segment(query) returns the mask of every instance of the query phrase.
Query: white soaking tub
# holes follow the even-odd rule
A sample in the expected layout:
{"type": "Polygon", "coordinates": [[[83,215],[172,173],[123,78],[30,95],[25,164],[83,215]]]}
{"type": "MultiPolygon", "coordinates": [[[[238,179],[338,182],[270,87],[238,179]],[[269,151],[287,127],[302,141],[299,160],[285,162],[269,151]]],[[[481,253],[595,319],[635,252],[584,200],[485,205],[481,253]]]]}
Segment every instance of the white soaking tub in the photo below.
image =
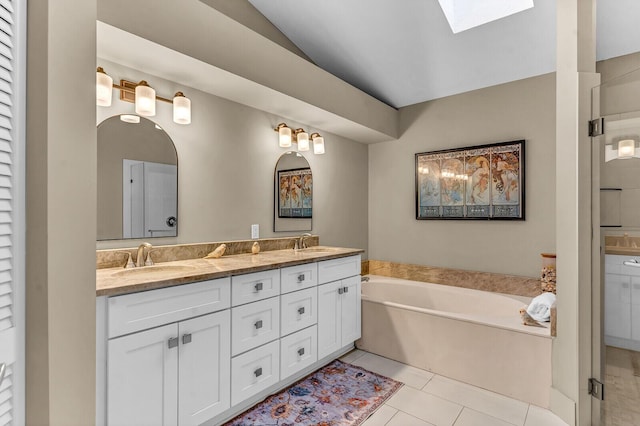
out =
{"type": "Polygon", "coordinates": [[[357,343],[358,348],[426,370],[543,407],[548,408],[551,381],[551,339],[548,324],[544,327],[523,326],[518,310],[529,302],[530,298],[380,276],[369,275],[369,282],[362,282],[362,337],[357,343]]]}

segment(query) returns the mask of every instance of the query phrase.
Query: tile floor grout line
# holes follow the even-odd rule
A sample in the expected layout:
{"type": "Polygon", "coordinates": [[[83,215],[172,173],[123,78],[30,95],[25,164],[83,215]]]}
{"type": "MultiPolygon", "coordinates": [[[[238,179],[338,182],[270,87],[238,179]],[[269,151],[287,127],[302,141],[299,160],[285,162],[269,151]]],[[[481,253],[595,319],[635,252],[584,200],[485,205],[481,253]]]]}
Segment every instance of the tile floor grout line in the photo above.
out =
{"type": "Polygon", "coordinates": [[[533,404],[528,404],[527,411],[527,413],[526,413],[524,421],[522,426],[524,426],[526,425],[530,410],[531,410],[531,405],[533,404]]]}
{"type": "Polygon", "coordinates": [[[456,422],[457,422],[461,415],[464,410],[465,406],[461,404],[459,404],[462,408],[461,407],[460,411],[453,422],[451,426],[455,426],[456,422]]]}

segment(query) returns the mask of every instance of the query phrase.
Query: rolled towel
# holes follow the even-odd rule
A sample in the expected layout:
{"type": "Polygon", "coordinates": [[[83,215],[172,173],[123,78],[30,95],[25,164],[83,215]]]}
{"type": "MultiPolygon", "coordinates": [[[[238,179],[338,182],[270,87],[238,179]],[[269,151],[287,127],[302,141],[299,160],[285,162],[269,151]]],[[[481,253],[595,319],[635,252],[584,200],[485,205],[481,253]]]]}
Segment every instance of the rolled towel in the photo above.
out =
{"type": "Polygon", "coordinates": [[[556,299],[556,295],[550,292],[546,292],[538,296],[533,299],[527,308],[527,312],[531,317],[537,321],[546,322],[550,321],[551,306],[555,303],[556,299]]]}

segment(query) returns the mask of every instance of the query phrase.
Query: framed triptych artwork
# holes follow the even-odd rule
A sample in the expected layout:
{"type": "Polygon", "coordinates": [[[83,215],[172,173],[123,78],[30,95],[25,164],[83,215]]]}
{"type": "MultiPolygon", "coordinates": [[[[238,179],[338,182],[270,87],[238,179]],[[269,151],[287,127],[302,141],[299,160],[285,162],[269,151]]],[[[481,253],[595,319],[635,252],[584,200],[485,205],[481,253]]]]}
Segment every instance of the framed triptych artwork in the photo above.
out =
{"type": "Polygon", "coordinates": [[[415,155],[416,208],[417,220],[438,219],[525,220],[524,188],[525,140],[514,141],[456,149],[419,153],[415,155]]]}

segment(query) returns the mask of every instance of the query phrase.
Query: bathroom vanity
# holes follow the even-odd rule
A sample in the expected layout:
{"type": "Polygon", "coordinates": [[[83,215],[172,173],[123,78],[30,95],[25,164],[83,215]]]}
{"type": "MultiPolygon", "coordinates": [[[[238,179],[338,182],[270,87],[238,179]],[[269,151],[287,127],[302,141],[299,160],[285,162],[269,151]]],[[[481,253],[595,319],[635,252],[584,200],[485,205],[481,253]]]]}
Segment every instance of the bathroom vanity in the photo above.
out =
{"type": "Polygon", "coordinates": [[[329,247],[312,247],[307,249],[266,251],[256,255],[246,254],[227,256],[217,259],[193,259],[134,269],[110,268],[97,270],[97,425],[138,424],[174,424],[181,425],[218,424],[235,416],[271,394],[292,383],[350,350],[360,336],[361,324],[360,286],[361,250],[329,247]]]}
{"type": "Polygon", "coordinates": [[[605,254],[605,278],[604,282],[605,302],[604,336],[605,344],[637,351],[640,350],[640,249],[618,248],[609,249],[608,253],[621,253],[619,254],[605,254]]]}

